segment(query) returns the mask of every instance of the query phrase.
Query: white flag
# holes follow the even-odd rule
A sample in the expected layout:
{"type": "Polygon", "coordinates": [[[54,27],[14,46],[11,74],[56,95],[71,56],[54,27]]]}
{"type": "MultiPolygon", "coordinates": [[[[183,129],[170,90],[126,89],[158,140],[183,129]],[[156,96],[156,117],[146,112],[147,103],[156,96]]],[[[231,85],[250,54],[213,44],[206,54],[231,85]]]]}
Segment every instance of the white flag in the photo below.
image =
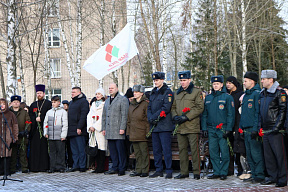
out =
{"type": "Polygon", "coordinates": [[[130,25],[126,23],[126,26],[108,43],[100,48],[87,59],[84,64],[83,68],[88,72],[99,80],[103,78],[106,75],[118,69],[135,56],[138,52],[134,38],[134,32],[130,29],[130,25]]]}

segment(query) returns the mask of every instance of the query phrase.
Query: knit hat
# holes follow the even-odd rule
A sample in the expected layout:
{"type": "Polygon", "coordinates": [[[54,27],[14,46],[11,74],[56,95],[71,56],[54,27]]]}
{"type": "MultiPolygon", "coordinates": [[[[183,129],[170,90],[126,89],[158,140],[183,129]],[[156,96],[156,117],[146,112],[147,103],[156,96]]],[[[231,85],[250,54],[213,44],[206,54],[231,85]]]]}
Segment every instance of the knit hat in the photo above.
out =
{"type": "Polygon", "coordinates": [[[130,98],[134,96],[133,92],[131,87],[129,88],[128,88],[124,96],[127,98],[130,98]]]}
{"type": "Polygon", "coordinates": [[[262,70],[261,74],[261,78],[270,78],[277,79],[277,72],[274,70],[262,70]]]}
{"type": "Polygon", "coordinates": [[[224,77],[221,75],[217,75],[219,76],[212,76],[211,79],[211,83],[218,82],[223,83],[224,81],[224,77]]]}
{"type": "Polygon", "coordinates": [[[247,78],[252,80],[256,82],[258,81],[258,74],[254,72],[246,72],[244,76],[244,78],[247,78]]]}
{"type": "Polygon", "coordinates": [[[100,87],[100,88],[97,89],[95,93],[96,94],[97,93],[101,93],[103,97],[105,97],[105,93],[104,89],[100,87]]]}
{"type": "Polygon", "coordinates": [[[225,80],[232,83],[237,87],[239,83],[238,83],[237,79],[233,76],[230,76],[225,80]]]}
{"type": "Polygon", "coordinates": [[[69,104],[68,100],[64,100],[63,99],[62,104],[68,104],[69,106],[69,104]]]}

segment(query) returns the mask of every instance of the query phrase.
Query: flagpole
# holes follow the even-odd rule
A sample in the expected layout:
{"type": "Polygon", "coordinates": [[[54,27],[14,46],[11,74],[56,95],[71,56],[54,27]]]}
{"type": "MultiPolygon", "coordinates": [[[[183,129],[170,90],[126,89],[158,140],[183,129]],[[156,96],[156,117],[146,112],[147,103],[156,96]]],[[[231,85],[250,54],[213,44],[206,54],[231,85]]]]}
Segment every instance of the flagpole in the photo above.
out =
{"type": "Polygon", "coordinates": [[[141,69],[143,78],[144,80],[145,85],[146,85],[146,81],[144,76],[144,72],[142,66],[140,59],[140,57],[138,53],[137,54],[138,58],[141,69]]]}

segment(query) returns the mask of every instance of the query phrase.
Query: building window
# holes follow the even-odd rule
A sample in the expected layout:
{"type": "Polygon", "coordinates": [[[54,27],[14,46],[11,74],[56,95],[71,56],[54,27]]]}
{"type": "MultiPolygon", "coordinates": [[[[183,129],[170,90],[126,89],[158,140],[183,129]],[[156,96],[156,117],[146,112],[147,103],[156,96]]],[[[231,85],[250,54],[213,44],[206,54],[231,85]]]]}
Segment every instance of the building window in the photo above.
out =
{"type": "MultiPolygon", "coordinates": [[[[51,92],[52,90],[51,95],[52,93],[51,97],[58,95],[60,99],[61,102],[62,100],[62,93],[61,89],[52,89],[51,92]]],[[[45,93],[45,99],[48,99],[48,91],[46,88],[45,93]]]]}
{"type": "Polygon", "coordinates": [[[59,1],[57,0],[49,0],[48,3],[48,16],[51,17],[56,17],[57,15],[57,8],[56,4],[58,3],[59,5],[59,1]]]}
{"type": "Polygon", "coordinates": [[[51,68],[50,73],[51,71],[51,78],[61,78],[61,60],[59,59],[50,59],[50,64],[51,68]]]}
{"type": "Polygon", "coordinates": [[[49,30],[48,35],[48,43],[49,47],[59,47],[60,45],[60,32],[59,28],[54,28],[51,30],[49,30]]]}

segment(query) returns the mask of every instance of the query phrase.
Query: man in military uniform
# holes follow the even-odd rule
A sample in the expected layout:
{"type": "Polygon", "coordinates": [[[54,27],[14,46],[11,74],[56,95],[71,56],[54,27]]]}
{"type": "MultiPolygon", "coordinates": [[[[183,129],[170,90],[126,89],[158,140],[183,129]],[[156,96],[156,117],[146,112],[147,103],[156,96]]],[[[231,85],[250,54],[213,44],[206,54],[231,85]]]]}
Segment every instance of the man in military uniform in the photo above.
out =
{"type": "Polygon", "coordinates": [[[215,179],[220,177],[221,181],[227,179],[228,170],[230,158],[229,157],[229,148],[227,142],[227,138],[232,130],[234,123],[235,116],[234,101],[231,95],[227,94],[226,89],[223,85],[224,78],[221,74],[220,76],[212,76],[211,81],[213,85],[212,94],[208,95],[205,99],[204,105],[205,105],[204,111],[202,115],[202,127],[203,133],[205,137],[209,136],[209,148],[210,158],[213,166],[214,174],[207,177],[209,179],[215,179]]]}
{"type": "Polygon", "coordinates": [[[284,143],[284,139],[281,131],[284,131],[284,126],[286,114],[286,100],[287,96],[284,90],[279,87],[279,83],[276,81],[277,77],[277,72],[273,70],[262,70],[261,75],[261,82],[264,88],[261,90],[259,102],[260,102],[259,129],[262,128],[264,132],[263,141],[264,156],[265,160],[265,164],[269,178],[260,184],[267,185],[276,183],[275,187],[282,187],[287,186],[287,165],[285,148],[284,143]]]}
{"type": "Polygon", "coordinates": [[[244,85],[246,89],[245,94],[242,101],[242,107],[241,118],[239,127],[244,131],[244,136],[246,151],[246,155],[249,166],[250,167],[252,176],[242,181],[246,182],[258,183],[263,181],[265,177],[264,172],[264,162],[262,142],[258,137],[258,124],[259,108],[259,104],[258,99],[259,101],[260,87],[258,83],[257,84],[258,78],[258,74],[254,72],[247,72],[244,76],[244,85]]]}
{"type": "Polygon", "coordinates": [[[191,81],[191,71],[183,71],[178,73],[178,78],[180,79],[181,87],[177,90],[171,110],[174,122],[178,125],[177,132],[177,137],[179,149],[180,167],[181,171],[179,175],[173,178],[176,179],[180,179],[184,178],[189,177],[189,164],[188,147],[188,143],[190,146],[192,157],[194,179],[200,179],[200,165],[199,144],[200,122],[200,115],[203,111],[204,107],[202,92],[199,88],[194,87],[194,85],[191,81]],[[183,108],[189,108],[188,112],[183,112],[183,108]]]}
{"type": "Polygon", "coordinates": [[[171,133],[173,129],[172,119],[171,112],[171,108],[173,100],[173,93],[169,87],[164,82],[165,77],[165,73],[161,72],[156,72],[152,74],[152,78],[155,85],[155,87],[151,92],[147,113],[148,120],[150,124],[150,129],[155,125],[152,135],[152,139],[154,160],[156,172],[148,177],[152,178],[159,177],[163,177],[162,152],[163,151],[164,158],[166,167],[166,174],[165,178],[170,179],[172,178],[172,162],[171,139],[171,133]],[[166,117],[159,118],[162,111],[165,111],[166,117]]]}

